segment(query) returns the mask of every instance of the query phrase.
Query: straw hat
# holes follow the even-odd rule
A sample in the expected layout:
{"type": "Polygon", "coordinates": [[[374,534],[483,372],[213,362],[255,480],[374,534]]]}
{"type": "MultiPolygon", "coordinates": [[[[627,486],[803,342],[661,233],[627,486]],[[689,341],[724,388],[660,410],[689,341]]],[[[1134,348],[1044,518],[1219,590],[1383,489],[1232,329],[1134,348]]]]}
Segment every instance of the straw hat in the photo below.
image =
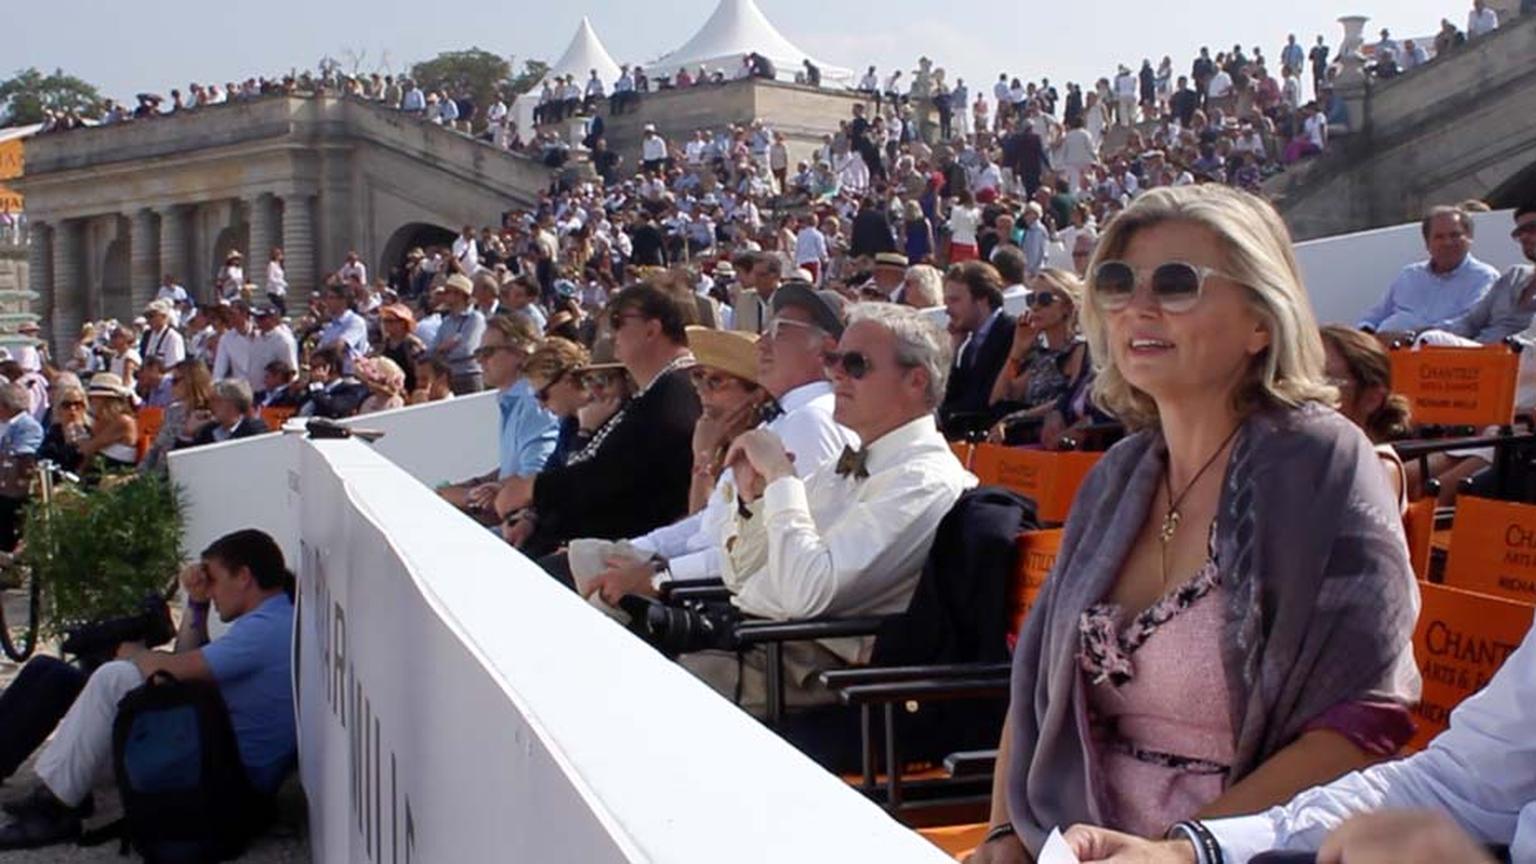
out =
{"type": "Polygon", "coordinates": [[[123,384],[122,380],[118,375],[108,372],[94,374],[90,380],[88,388],[88,395],[128,399],[133,396],[133,390],[123,384]]]}
{"type": "Polygon", "coordinates": [[[452,290],[461,292],[466,296],[472,296],[474,287],[472,281],[467,277],[460,273],[456,273],[449,276],[445,281],[443,287],[447,290],[452,290]]]}
{"type": "Polygon", "coordinates": [[[757,335],[738,331],[722,330],[694,325],[686,328],[689,347],[700,366],[717,369],[749,382],[757,383],[757,335]]]}
{"type": "Polygon", "coordinates": [[[613,342],[610,336],[598,339],[594,344],[591,353],[589,362],[581,368],[581,372],[598,372],[625,368],[623,363],[616,361],[613,342]]]}

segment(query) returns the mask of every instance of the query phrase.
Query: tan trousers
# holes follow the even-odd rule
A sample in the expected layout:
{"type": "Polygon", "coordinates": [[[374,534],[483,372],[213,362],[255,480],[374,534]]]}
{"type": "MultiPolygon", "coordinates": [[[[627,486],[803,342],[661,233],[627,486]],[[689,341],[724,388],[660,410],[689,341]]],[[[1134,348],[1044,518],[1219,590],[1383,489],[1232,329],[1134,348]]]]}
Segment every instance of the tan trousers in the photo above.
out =
{"type": "MultiPolygon", "coordinates": [[[[682,655],[678,662],[721,694],[760,719],[767,717],[767,649],[758,647],[741,654],[724,651],[705,651],[682,655]]],[[[791,709],[836,704],[835,695],[816,680],[822,671],[847,667],[847,662],[821,644],[813,642],[784,643],[784,704],[791,709]]]]}

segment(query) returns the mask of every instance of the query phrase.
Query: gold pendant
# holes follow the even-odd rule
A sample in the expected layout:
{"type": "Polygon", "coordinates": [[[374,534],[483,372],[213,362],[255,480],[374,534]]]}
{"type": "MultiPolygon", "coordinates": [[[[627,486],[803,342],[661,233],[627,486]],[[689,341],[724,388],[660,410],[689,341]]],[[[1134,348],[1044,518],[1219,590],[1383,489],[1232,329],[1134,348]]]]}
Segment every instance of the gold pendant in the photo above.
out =
{"type": "Polygon", "coordinates": [[[1162,543],[1167,544],[1173,539],[1180,522],[1180,513],[1175,510],[1171,510],[1166,513],[1161,527],[1160,536],[1162,543]]]}

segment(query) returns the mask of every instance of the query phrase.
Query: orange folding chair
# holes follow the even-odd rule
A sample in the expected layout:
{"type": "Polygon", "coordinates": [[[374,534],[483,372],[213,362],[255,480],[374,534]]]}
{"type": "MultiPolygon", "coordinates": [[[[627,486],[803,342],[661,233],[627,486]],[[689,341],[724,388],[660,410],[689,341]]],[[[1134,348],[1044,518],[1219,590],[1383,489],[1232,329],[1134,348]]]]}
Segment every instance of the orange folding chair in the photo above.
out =
{"type": "Polygon", "coordinates": [[[1061,524],[1065,522],[1078,489],[1091,468],[1102,456],[1101,452],[1049,451],[981,444],[976,446],[972,458],[971,468],[982,484],[1002,486],[1032,499],[1037,506],[1037,517],[1042,523],[1061,524]]]}
{"type": "Polygon", "coordinates": [[[297,413],[297,409],[290,407],[265,407],[260,409],[259,415],[270,431],[279,431],[285,422],[297,413]]]}
{"type": "Polygon", "coordinates": [[[1445,584],[1452,587],[1536,605],[1536,506],[1463,495],[1458,499],[1446,565],[1445,584]]]}
{"type": "Polygon", "coordinates": [[[971,467],[973,453],[975,445],[968,442],[960,441],[955,441],[950,443],[950,447],[952,451],[961,464],[968,469],[971,467]]]}
{"type": "Polygon", "coordinates": [[[1404,528],[1413,571],[1419,580],[1428,580],[1432,541],[1435,528],[1436,502],[1435,498],[1425,498],[1410,504],[1404,518],[1404,528]]]}
{"type": "Polygon", "coordinates": [[[1536,611],[1531,605],[1430,583],[1419,585],[1423,602],[1414,635],[1414,654],[1424,679],[1421,701],[1413,709],[1418,729],[1406,748],[1411,751],[1423,750],[1434,736],[1448,728],[1450,712],[1465,699],[1484,687],[1526,636],[1536,611]]]}
{"type": "Polygon", "coordinates": [[[1519,373],[1519,356],[1511,347],[1502,344],[1465,348],[1447,347],[1399,348],[1390,352],[1393,390],[1410,400],[1413,422],[1426,425],[1483,427],[1512,424],[1514,419],[1514,405],[1519,373]]]}

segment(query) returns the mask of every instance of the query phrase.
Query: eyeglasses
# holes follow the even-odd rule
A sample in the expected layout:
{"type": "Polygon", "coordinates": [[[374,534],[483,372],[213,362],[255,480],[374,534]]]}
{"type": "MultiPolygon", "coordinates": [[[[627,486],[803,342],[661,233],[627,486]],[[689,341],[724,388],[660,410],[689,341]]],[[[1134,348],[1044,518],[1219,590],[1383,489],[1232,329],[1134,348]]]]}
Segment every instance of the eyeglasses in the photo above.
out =
{"type": "Polygon", "coordinates": [[[1057,298],[1055,294],[1049,291],[1039,291],[1037,290],[1029,294],[1026,299],[1026,305],[1030,308],[1045,308],[1049,307],[1055,303],[1057,298]]]}
{"type": "Polygon", "coordinates": [[[764,333],[769,339],[778,340],[788,335],[799,333],[813,333],[817,335],[824,335],[825,331],[814,325],[789,319],[774,318],[767,326],[764,333]]]}
{"type": "Polygon", "coordinates": [[[1213,275],[1236,280],[1231,276],[1213,268],[1200,266],[1181,261],[1169,261],[1149,270],[1137,270],[1125,261],[1103,261],[1096,269],[1090,284],[1091,295],[1095,305],[1103,311],[1112,312],[1126,309],[1132,301],[1138,284],[1144,281],[1150,282],[1152,296],[1162,311],[1173,314],[1190,312],[1199,303],[1207,279],[1213,275]]]}
{"type": "Polygon", "coordinates": [[[617,376],[611,373],[597,372],[597,373],[584,373],[581,378],[581,384],[586,390],[609,389],[617,386],[617,376]]]}
{"type": "Polygon", "coordinates": [[[647,317],[637,312],[615,312],[609,317],[609,322],[613,331],[617,331],[623,327],[625,321],[631,319],[643,319],[647,317]]]}
{"type": "Polygon", "coordinates": [[[734,379],[731,375],[709,371],[703,368],[695,367],[689,374],[694,387],[700,392],[714,393],[719,392],[729,387],[734,379]]]}
{"type": "Polygon", "coordinates": [[[546,403],[549,399],[553,388],[559,384],[566,376],[567,370],[562,369],[555,374],[543,387],[538,389],[535,394],[536,398],[539,403],[546,403]]]}
{"type": "Polygon", "coordinates": [[[500,351],[514,351],[526,353],[526,347],[519,345],[500,344],[496,345],[482,345],[475,350],[472,355],[476,360],[483,360],[487,359],[500,351]]]}
{"type": "Polygon", "coordinates": [[[872,365],[867,355],[857,351],[845,352],[824,352],[823,357],[824,368],[829,372],[834,372],[840,369],[842,373],[854,380],[863,380],[872,370],[872,365]]]}
{"type": "Polygon", "coordinates": [[[61,408],[85,408],[87,405],[86,401],[82,400],[67,400],[59,403],[61,408]]]}
{"type": "Polygon", "coordinates": [[[1536,233],[1536,219],[1516,226],[1511,232],[1511,238],[1518,239],[1526,235],[1536,233]]]}

